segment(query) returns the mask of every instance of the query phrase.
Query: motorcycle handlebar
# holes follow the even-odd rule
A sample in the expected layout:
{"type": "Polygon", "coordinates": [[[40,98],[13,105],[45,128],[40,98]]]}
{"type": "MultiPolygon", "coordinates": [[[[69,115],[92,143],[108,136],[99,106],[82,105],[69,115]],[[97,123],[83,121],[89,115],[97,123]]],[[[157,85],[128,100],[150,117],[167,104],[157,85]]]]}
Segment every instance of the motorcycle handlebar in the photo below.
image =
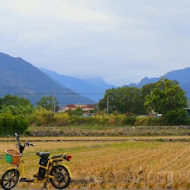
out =
{"type": "Polygon", "coordinates": [[[19,145],[21,145],[18,133],[15,133],[16,140],[18,141],[19,145]]]}
{"type": "MultiPolygon", "coordinates": [[[[21,144],[18,133],[15,133],[15,135],[16,139],[19,144],[20,146],[21,144]]],[[[23,145],[25,146],[36,146],[32,143],[28,142],[23,145]]]]}
{"type": "Polygon", "coordinates": [[[27,143],[23,144],[26,146],[35,146],[35,144],[29,142],[27,143]]]}

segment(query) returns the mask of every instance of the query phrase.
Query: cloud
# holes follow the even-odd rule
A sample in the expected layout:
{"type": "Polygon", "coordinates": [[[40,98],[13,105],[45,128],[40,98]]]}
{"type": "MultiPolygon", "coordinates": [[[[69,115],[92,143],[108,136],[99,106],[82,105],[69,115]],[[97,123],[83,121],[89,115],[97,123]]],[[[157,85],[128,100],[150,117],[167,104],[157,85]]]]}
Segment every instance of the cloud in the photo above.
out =
{"type": "MultiPolygon", "coordinates": [[[[110,15],[100,11],[91,9],[87,6],[80,7],[76,6],[79,3],[70,3],[70,1],[66,0],[58,0],[54,1],[50,0],[34,0],[30,1],[22,0],[8,0],[3,2],[1,2],[1,11],[9,11],[13,14],[15,14],[18,16],[25,16],[25,17],[30,19],[45,20],[49,20],[50,22],[55,19],[64,21],[65,20],[71,22],[77,22],[84,23],[88,22],[107,23],[113,23],[118,21],[119,17],[113,16],[115,15],[110,15]]],[[[88,5],[88,3],[85,4],[88,5]]]]}
{"type": "Polygon", "coordinates": [[[136,82],[146,76],[151,77],[162,75],[169,71],[188,66],[190,59],[189,55],[190,43],[190,27],[189,23],[190,19],[190,15],[189,11],[190,5],[190,1],[186,0],[160,0],[158,1],[146,0],[56,0],[0,0],[0,50],[16,57],[20,56],[37,66],[54,70],[61,73],[76,76],[81,76],[98,75],[109,81],[116,83],[125,84],[129,82],[136,82]]]}

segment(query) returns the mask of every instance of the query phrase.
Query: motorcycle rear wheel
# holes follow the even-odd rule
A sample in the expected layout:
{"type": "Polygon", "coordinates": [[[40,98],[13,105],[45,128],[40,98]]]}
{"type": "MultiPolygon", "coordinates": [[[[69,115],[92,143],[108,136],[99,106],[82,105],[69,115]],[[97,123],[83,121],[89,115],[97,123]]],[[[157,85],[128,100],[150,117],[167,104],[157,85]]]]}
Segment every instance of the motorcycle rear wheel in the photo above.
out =
{"type": "Polygon", "coordinates": [[[70,185],[71,178],[69,173],[66,167],[62,165],[57,165],[55,166],[51,169],[50,174],[52,176],[54,176],[54,178],[50,178],[50,181],[53,186],[57,189],[63,189],[67,187],[68,187],[69,183],[70,185]]]}

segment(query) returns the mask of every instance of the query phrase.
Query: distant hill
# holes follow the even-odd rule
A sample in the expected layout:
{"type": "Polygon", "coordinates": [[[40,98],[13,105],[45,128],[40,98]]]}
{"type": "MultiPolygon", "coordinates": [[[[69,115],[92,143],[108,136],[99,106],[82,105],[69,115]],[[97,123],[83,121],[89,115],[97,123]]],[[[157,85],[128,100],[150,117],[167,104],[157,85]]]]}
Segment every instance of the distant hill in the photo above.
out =
{"type": "Polygon", "coordinates": [[[138,84],[134,84],[134,83],[129,84],[129,86],[139,87],[140,88],[145,85],[150,83],[154,83],[158,81],[163,77],[164,77],[170,80],[174,80],[178,81],[181,87],[186,93],[188,98],[190,98],[190,67],[188,67],[183,69],[182,69],[169,72],[162,76],[157,78],[148,78],[146,77],[139,82],[138,84]]]}
{"type": "Polygon", "coordinates": [[[51,94],[56,93],[56,97],[58,101],[61,105],[81,103],[90,104],[95,102],[91,100],[78,95],[71,90],[58,84],[45,74],[37,68],[32,65],[21,58],[15,58],[3,53],[0,53],[0,72],[1,70],[0,79],[0,95],[1,97],[7,94],[16,95],[22,95],[27,98],[31,100],[31,102],[35,104],[42,96],[53,95],[51,94]]]}
{"type": "Polygon", "coordinates": [[[114,85],[107,84],[105,81],[100,78],[78,79],[80,78],[78,78],[64,75],[42,68],[40,68],[42,72],[43,72],[56,82],[63,86],[64,86],[74,91],[83,96],[93,100],[96,102],[97,102],[102,98],[103,98],[106,88],[107,89],[115,87],[114,85]]]}

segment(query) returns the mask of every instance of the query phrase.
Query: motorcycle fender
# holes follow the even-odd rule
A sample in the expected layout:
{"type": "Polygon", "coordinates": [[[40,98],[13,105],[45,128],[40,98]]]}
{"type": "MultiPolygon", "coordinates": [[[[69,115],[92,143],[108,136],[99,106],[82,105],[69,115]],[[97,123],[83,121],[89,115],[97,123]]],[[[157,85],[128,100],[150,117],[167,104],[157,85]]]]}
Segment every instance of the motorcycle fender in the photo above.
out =
{"type": "Polygon", "coordinates": [[[18,170],[14,167],[10,167],[6,170],[10,170],[15,169],[18,170]]]}
{"type": "Polygon", "coordinates": [[[68,171],[71,178],[72,178],[72,175],[69,168],[65,165],[63,165],[68,171]]]}
{"type": "Polygon", "coordinates": [[[14,167],[9,167],[7,170],[7,171],[15,169],[13,170],[17,170],[17,171],[20,176],[20,173],[18,169],[14,167]]]}

